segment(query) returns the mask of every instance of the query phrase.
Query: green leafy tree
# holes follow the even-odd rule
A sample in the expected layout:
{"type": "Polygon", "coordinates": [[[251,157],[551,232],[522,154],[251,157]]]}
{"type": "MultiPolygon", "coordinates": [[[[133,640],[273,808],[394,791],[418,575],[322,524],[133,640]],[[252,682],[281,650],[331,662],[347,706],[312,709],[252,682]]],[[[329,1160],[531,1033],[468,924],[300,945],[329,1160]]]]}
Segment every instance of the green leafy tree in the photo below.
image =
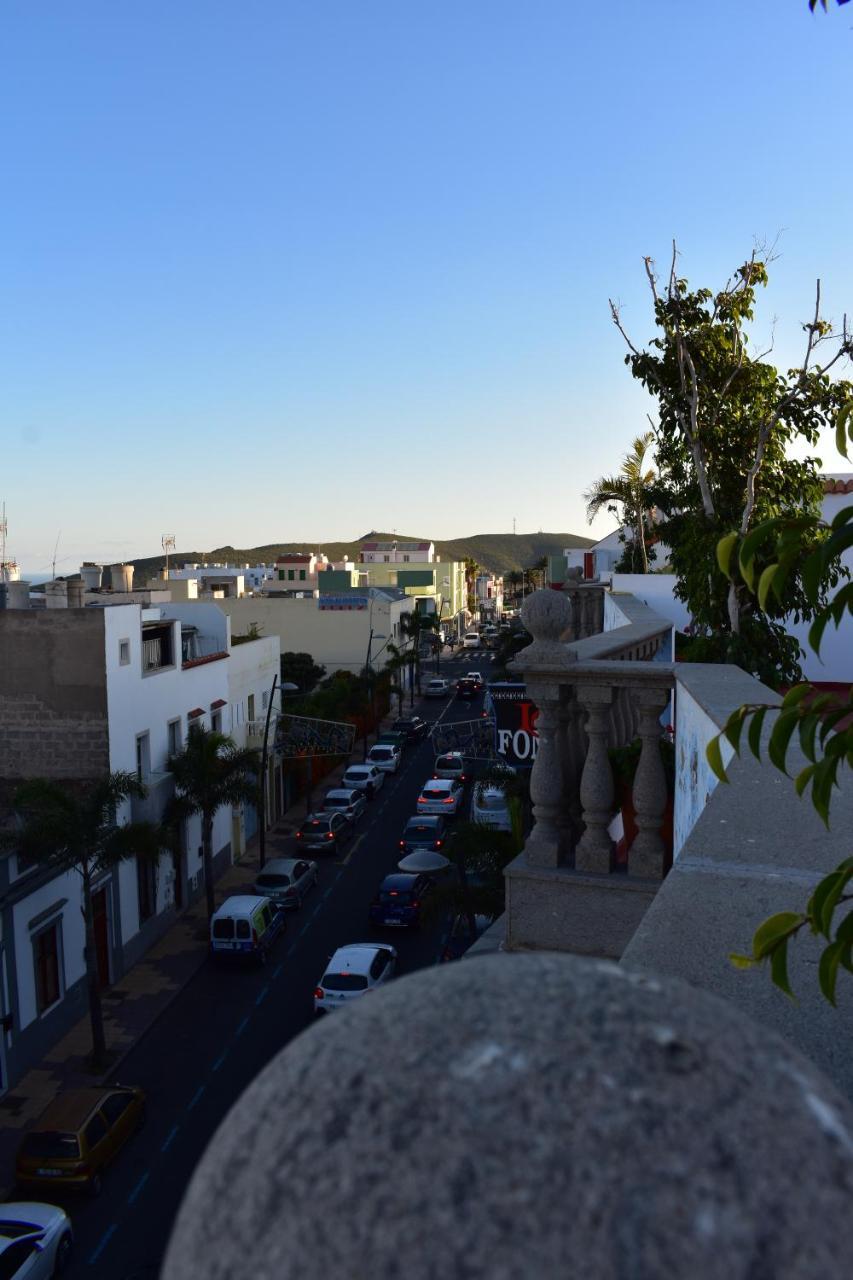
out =
{"type": "Polygon", "coordinates": [[[654,470],[645,468],[646,456],[654,440],[654,432],[648,432],[635,438],[630,451],[625,457],[619,475],[599,478],[584,495],[587,518],[590,524],[603,508],[617,516],[621,523],[630,527],[634,533],[627,549],[631,572],[649,573],[647,545],[649,536],[648,512],[651,505],[650,488],[655,478],[654,470]]]}
{"type": "MultiPolygon", "coordinates": [[[[722,733],[711,741],[706,751],[709,764],[723,783],[729,780],[722,760],[721,741],[724,737],[739,755],[745,728],[748,748],[760,760],[765,718],[774,717],[767,744],[768,759],[778,769],[787,774],[789,747],[797,740],[806,761],[793,780],[798,796],[809,792],[813,806],[828,828],[833,794],[843,770],[853,768],[853,689],[844,697],[820,692],[807,681],[787,691],[780,707],[758,703],[744,705],[732,713],[722,733]]],[[[735,532],[720,541],[718,552],[720,567],[728,574],[736,548],[741,575],[753,586],[760,601],[773,592],[782,593],[787,576],[797,569],[816,608],[808,643],[817,654],[829,623],[839,627],[844,619],[853,616],[853,583],[848,578],[829,602],[819,603],[820,584],[827,572],[853,544],[853,505],[840,510],[828,527],[818,520],[806,527],[803,519],[776,518],[742,539],[735,532]],[[773,541],[775,555],[756,582],[753,563],[761,539],[773,541]],[[817,539],[817,548],[803,552],[804,536],[807,532],[806,546],[817,539]]],[[[780,912],[761,923],[754,936],[750,953],[730,956],[739,969],[769,964],[773,982],[789,995],[793,995],[788,976],[788,952],[791,941],[805,928],[824,939],[818,974],[821,991],[833,1005],[839,970],[853,971],[853,858],[847,858],[818,883],[803,909],[780,912]]],[[[837,415],[837,438],[840,451],[847,457],[847,440],[853,441],[853,399],[837,415]]]]}
{"type": "Polygon", "coordinates": [[[411,649],[398,646],[392,642],[387,642],[387,658],[385,668],[392,680],[391,690],[398,698],[398,713],[401,718],[404,713],[405,681],[403,677],[405,672],[410,671],[414,667],[415,655],[411,649]]]}
{"type": "Polygon", "coordinates": [[[212,917],[215,907],[213,876],[213,826],[215,817],[220,808],[258,802],[257,772],[259,760],[257,751],[238,748],[227,735],[199,726],[191,726],[183,750],[169,759],[167,769],[174,776],[176,792],[167,810],[167,820],[172,826],[197,814],[201,817],[203,867],[208,918],[212,917]]]}
{"type": "Polygon", "coordinates": [[[295,684],[302,694],[307,694],[313,691],[321,680],[326,676],[326,668],[316,663],[310,653],[286,651],[281,654],[280,659],[281,680],[283,684],[290,683],[295,684]]]}
{"type": "MultiPolygon", "coordinates": [[[[814,12],[819,4],[826,13],[828,9],[828,0],[808,0],[809,11],[814,12]]],[[[836,0],[836,4],[840,7],[848,3],[850,0],[836,0]]]]}
{"type": "Polygon", "coordinates": [[[728,579],[716,570],[715,548],[722,535],[736,528],[742,538],[763,521],[781,515],[817,518],[823,493],[817,459],[793,460],[787,448],[797,440],[813,446],[850,394],[850,383],[833,380],[829,374],[850,352],[848,333],[835,334],[821,314],[819,282],[812,320],[805,324],[805,352],[800,366],[783,373],[766,361],[769,350],[753,354],[747,329],[753,320],[757,288],[767,285],[767,265],[754,253],[717,292],[704,288],[693,290],[678,273],[675,245],[666,284],[661,285],[651,259],[644,260],[657,332],[646,348],[639,348],[626,333],[618,307],[610,301],[612,319],[628,345],[626,364],[658,403],[655,455],[661,477],[652,495],[665,518],[657,530],[671,549],[671,563],[678,580],[675,594],[687,604],[695,629],[710,642],[706,658],[735,662],[774,686],[800,678],[799,645],[785,630],[784,618],[812,619],[816,607],[795,571],[786,578],[784,592],[767,599],[762,610],[740,574],[728,579]]]}
{"type": "Polygon", "coordinates": [[[438,630],[438,619],[434,613],[425,613],[416,609],[400,616],[400,629],[402,637],[411,642],[413,652],[415,656],[414,666],[415,670],[415,677],[418,693],[421,694],[421,645],[424,638],[433,638],[438,630]]]}
{"type": "Polygon", "coordinates": [[[94,926],[93,887],[104,872],[133,857],[156,862],[166,842],[164,833],[153,824],[141,822],[117,825],[116,812],[129,798],[145,796],[145,788],[132,773],[114,772],[82,788],[37,778],[24,783],[17,790],[13,803],[21,827],[2,842],[40,865],[61,872],[75,872],[80,875],[85,929],[85,958],[88,1000],[92,1037],[92,1070],[103,1070],[107,1061],[94,926]]]}

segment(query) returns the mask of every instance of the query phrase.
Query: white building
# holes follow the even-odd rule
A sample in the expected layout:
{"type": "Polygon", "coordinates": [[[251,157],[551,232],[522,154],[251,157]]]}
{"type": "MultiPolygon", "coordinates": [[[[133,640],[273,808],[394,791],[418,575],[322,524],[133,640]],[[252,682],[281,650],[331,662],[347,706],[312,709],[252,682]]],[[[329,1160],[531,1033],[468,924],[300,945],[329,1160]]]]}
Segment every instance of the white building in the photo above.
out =
{"type": "MultiPolygon", "coordinates": [[[[20,782],[40,776],[73,787],[118,770],[136,773],[148,788],[146,798],[125,803],[116,820],[160,821],[174,787],[166,760],[181,748],[192,723],[220,729],[245,744],[256,716],[264,713],[278,662],[278,640],[271,636],[231,647],[229,620],[214,603],[166,604],[148,608],[132,603],[95,608],[0,609],[0,823],[20,782]]],[[[86,1012],[80,877],[75,873],[59,874],[24,862],[13,852],[0,857],[0,1011],[12,1028],[0,1037],[0,1092],[86,1012]]],[[[105,873],[95,891],[96,959],[102,985],[110,986],[141,956],[185,906],[204,891],[200,817],[185,822],[178,852],[162,855],[155,867],[133,858],[105,873]]],[[[244,812],[218,811],[214,823],[214,865],[218,873],[242,850],[255,825],[255,812],[247,805],[244,812]]]]}
{"type": "Polygon", "coordinates": [[[433,542],[408,542],[393,540],[391,541],[366,541],[361,544],[360,561],[365,564],[382,563],[432,563],[435,559],[435,548],[433,542]]]}

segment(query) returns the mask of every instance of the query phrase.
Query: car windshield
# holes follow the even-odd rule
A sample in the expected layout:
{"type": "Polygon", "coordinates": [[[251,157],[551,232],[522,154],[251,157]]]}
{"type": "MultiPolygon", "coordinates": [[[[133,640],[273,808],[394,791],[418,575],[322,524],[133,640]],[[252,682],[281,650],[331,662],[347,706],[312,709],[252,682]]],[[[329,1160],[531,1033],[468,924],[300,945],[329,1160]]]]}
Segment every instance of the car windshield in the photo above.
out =
{"type": "Polygon", "coordinates": [[[290,883],[290,878],[288,875],[279,873],[260,874],[256,880],[256,884],[261,887],[270,888],[287,887],[290,883]]]}
{"type": "Polygon", "coordinates": [[[368,770],[361,768],[363,769],[350,769],[347,773],[346,777],[353,779],[358,780],[368,775],[368,770]]]}
{"type": "Polygon", "coordinates": [[[498,811],[506,809],[507,805],[505,796],[503,794],[487,793],[481,797],[479,804],[479,808],[489,811],[498,811]]]}
{"type": "Polygon", "coordinates": [[[26,1135],[21,1148],[23,1155],[44,1159],[77,1159],[80,1154],[79,1142],[76,1135],[57,1131],[35,1131],[26,1135]]]}
{"type": "Polygon", "coordinates": [[[350,805],[350,801],[348,798],[340,797],[327,797],[324,803],[326,808],[336,809],[341,808],[348,808],[350,805]]]}
{"type": "Polygon", "coordinates": [[[459,757],[448,755],[439,757],[436,763],[437,767],[444,769],[456,769],[461,771],[463,767],[463,763],[459,757]]]}
{"type": "Polygon", "coordinates": [[[366,989],[368,984],[366,976],[358,974],[346,973],[328,973],[322,979],[321,986],[328,991],[354,991],[366,989]]]}
{"type": "Polygon", "coordinates": [[[303,822],[299,830],[304,834],[322,833],[328,831],[330,826],[330,819],[316,818],[309,821],[303,822]]]}
{"type": "Polygon", "coordinates": [[[423,795],[430,797],[443,796],[449,795],[450,793],[449,789],[445,787],[426,784],[423,789],[423,795]]]}
{"type": "Polygon", "coordinates": [[[421,837],[430,837],[434,836],[438,828],[434,825],[426,823],[411,823],[407,825],[404,833],[405,837],[409,839],[421,837]]]}
{"type": "Polygon", "coordinates": [[[234,923],[231,918],[215,919],[213,925],[213,935],[214,939],[221,939],[221,940],[233,938],[234,930],[234,923]]]}
{"type": "Polygon", "coordinates": [[[381,903],[390,905],[405,906],[409,904],[412,900],[412,895],[410,891],[382,890],[379,895],[381,903]]]}
{"type": "Polygon", "coordinates": [[[8,1240],[16,1239],[44,1229],[35,1224],[21,1220],[0,1219],[0,1236],[8,1240]]]}
{"type": "Polygon", "coordinates": [[[375,759],[386,760],[392,757],[392,751],[390,747],[373,747],[370,752],[370,756],[375,759]]]}

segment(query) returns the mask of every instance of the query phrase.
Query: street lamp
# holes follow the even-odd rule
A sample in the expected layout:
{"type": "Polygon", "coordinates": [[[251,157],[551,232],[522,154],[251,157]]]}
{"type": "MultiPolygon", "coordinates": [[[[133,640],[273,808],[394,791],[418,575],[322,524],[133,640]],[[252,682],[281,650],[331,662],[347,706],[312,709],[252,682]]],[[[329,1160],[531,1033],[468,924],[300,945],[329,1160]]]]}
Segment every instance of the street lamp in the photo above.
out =
{"type": "MultiPolygon", "coordinates": [[[[430,874],[445,870],[450,864],[449,859],[435,851],[420,849],[398,860],[398,868],[404,872],[418,874],[430,874]]],[[[463,858],[459,852],[454,852],[454,859],[462,893],[463,905],[472,945],[477,939],[477,928],[470,897],[470,890],[463,858]]],[[[450,846],[454,850],[454,843],[451,839],[450,846]]]]}
{"type": "MultiPolygon", "coordinates": [[[[373,598],[371,595],[369,614],[369,635],[365,667],[368,685],[368,696],[371,714],[371,720],[375,718],[374,711],[372,670],[372,644],[374,639],[387,641],[388,637],[383,634],[374,634],[372,623],[373,598]]],[[[365,716],[363,738],[363,761],[367,760],[367,738],[368,734],[367,719],[365,716]]]]}
{"type": "Polygon", "coordinates": [[[274,695],[279,683],[280,698],[300,691],[297,685],[291,682],[279,682],[278,673],[274,677],[268,700],[262,750],[259,790],[259,868],[265,867],[266,844],[266,785],[268,762],[268,742],[274,695]]]}

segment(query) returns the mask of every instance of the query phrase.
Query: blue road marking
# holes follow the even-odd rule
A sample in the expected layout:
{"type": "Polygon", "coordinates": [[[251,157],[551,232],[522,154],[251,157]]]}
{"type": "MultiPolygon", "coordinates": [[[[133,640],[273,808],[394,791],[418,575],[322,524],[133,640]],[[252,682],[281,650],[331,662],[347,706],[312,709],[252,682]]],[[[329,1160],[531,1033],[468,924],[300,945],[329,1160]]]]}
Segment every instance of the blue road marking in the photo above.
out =
{"type": "Polygon", "coordinates": [[[89,1265],[96,1263],[109,1241],[118,1229],[116,1224],[112,1224],[105,1232],[96,1248],[91,1255],[89,1259],[89,1265]]]}
{"type": "Polygon", "coordinates": [[[179,1132],[179,1125],[174,1125],[161,1146],[161,1152],[166,1152],[179,1132]]]}
{"type": "Polygon", "coordinates": [[[192,1110],[202,1097],[206,1089],[206,1085],[202,1084],[193,1096],[188,1105],[188,1110],[192,1110]]]}
{"type": "Polygon", "coordinates": [[[150,1172],[145,1172],[139,1180],[129,1196],[127,1201],[128,1205],[132,1205],[138,1197],[148,1180],[150,1175],[150,1172]]]}
{"type": "Polygon", "coordinates": [[[229,1050],[226,1048],[215,1061],[212,1066],[212,1071],[217,1072],[222,1066],[228,1055],[229,1050]]]}
{"type": "Polygon", "coordinates": [[[269,993],[269,984],[267,984],[261,990],[255,1000],[255,1005],[258,1006],[264,1001],[269,993]]]}
{"type": "Polygon", "coordinates": [[[280,962],[273,971],[272,976],[273,979],[277,979],[280,975],[283,969],[283,966],[280,962]]]}
{"type": "Polygon", "coordinates": [[[322,895],[322,897],[324,900],[329,897],[331,893],[334,886],[330,884],[326,889],[322,895]]]}
{"type": "Polygon", "coordinates": [[[247,1015],[241,1022],[237,1028],[236,1033],[235,1033],[237,1037],[241,1036],[244,1032],[249,1022],[249,1018],[247,1015]]]}

